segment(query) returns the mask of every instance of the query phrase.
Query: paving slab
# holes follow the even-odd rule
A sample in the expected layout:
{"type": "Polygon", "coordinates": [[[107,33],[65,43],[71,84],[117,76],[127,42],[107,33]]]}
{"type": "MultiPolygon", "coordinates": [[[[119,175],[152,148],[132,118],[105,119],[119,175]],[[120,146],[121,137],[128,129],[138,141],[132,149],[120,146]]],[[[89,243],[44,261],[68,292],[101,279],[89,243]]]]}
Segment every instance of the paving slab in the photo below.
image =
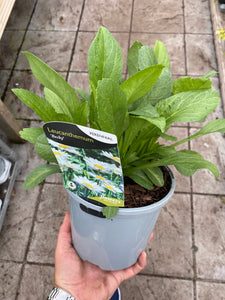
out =
{"type": "Polygon", "coordinates": [[[28,244],[29,236],[31,231],[35,208],[38,200],[40,187],[36,187],[34,190],[25,191],[21,182],[16,182],[13,191],[9,204],[5,219],[0,236],[0,259],[22,262],[25,256],[26,250],[28,244]]]}
{"type": "Polygon", "coordinates": [[[3,299],[11,300],[15,300],[17,287],[19,280],[22,264],[12,263],[14,262],[6,262],[0,261],[0,283],[1,281],[0,288],[0,298],[3,299]]]}
{"type": "Polygon", "coordinates": [[[224,281],[225,275],[225,266],[224,262],[225,250],[225,206],[220,197],[205,195],[193,195],[194,215],[194,219],[195,241],[198,251],[196,253],[197,275],[198,278],[219,280],[224,281]]]}
{"type": "Polygon", "coordinates": [[[134,0],[134,7],[132,27],[132,31],[140,32],[161,33],[161,32],[166,33],[184,33],[184,23],[183,16],[182,1],[167,0],[162,2],[151,0],[142,0],[144,1],[134,0]]]}
{"type": "Polygon", "coordinates": [[[7,84],[8,79],[10,74],[10,71],[8,70],[0,70],[0,79],[1,77],[0,86],[0,99],[2,98],[5,88],[7,84]]]}
{"type": "Polygon", "coordinates": [[[52,0],[50,6],[47,1],[43,0],[38,0],[29,28],[29,30],[52,30],[75,31],[77,30],[82,10],[83,0],[70,0],[66,1],[62,0],[52,0]]]}
{"type": "MultiPolygon", "coordinates": [[[[197,139],[191,141],[191,149],[200,153],[204,158],[204,159],[208,160],[216,165],[219,171],[219,179],[216,179],[214,175],[207,169],[199,170],[193,175],[193,193],[214,194],[225,194],[225,186],[224,182],[225,178],[225,167],[224,169],[225,161],[225,139],[223,134],[217,133],[213,134],[209,134],[201,137],[197,139]]],[[[198,129],[191,129],[191,134],[194,134],[198,129]]]]}
{"type": "Polygon", "coordinates": [[[99,27],[103,26],[107,28],[111,31],[124,32],[129,32],[130,28],[131,17],[132,7],[132,0],[122,0],[118,1],[110,0],[107,1],[107,6],[104,0],[96,0],[94,1],[90,0],[86,0],[84,10],[81,21],[80,30],[85,31],[98,31],[99,27]]]}
{"type": "Polygon", "coordinates": [[[21,284],[18,294],[18,300],[38,300],[47,299],[47,295],[49,294],[52,289],[54,285],[54,267],[49,266],[33,265],[28,264],[27,266],[26,264],[23,274],[21,284]]]}
{"type": "Polygon", "coordinates": [[[12,68],[15,63],[17,56],[18,51],[21,45],[25,32],[23,31],[5,31],[1,39],[0,44],[0,69],[12,69],[12,68]]]}
{"type": "Polygon", "coordinates": [[[45,184],[41,194],[41,198],[36,220],[34,226],[33,234],[28,254],[28,262],[45,263],[54,263],[54,256],[56,244],[59,228],[64,218],[66,210],[69,210],[69,204],[68,197],[67,193],[65,189],[62,185],[45,184]]]}
{"type": "Polygon", "coordinates": [[[159,300],[157,299],[164,300],[172,299],[187,300],[194,300],[193,295],[193,285],[192,281],[176,279],[159,277],[138,275],[133,278],[126,281],[122,283],[120,287],[121,291],[121,295],[123,300],[159,300]]]}
{"type": "Polygon", "coordinates": [[[28,24],[33,10],[34,9],[36,0],[31,0],[27,1],[21,0],[16,0],[12,11],[8,20],[6,30],[26,30],[28,24]],[[21,8],[22,6],[22,10],[21,8]]]}
{"type": "Polygon", "coordinates": [[[215,52],[213,41],[213,36],[210,34],[203,35],[199,34],[186,34],[186,42],[187,64],[187,75],[204,75],[210,71],[215,70],[216,72],[217,68],[216,58],[214,54],[215,52]]]}
{"type": "Polygon", "coordinates": [[[185,26],[185,31],[188,33],[192,33],[211,34],[212,32],[212,27],[210,11],[209,6],[209,2],[207,1],[200,1],[190,0],[184,2],[184,6],[185,26]]]}
{"type": "MultiPolygon", "coordinates": [[[[25,40],[22,47],[22,51],[27,51],[37,56],[56,71],[67,72],[69,65],[71,52],[73,45],[75,37],[75,32],[51,31],[28,31],[26,34],[25,40]]],[[[25,70],[30,69],[28,61],[25,55],[20,52],[15,68],[18,70],[25,70]]]]}
{"type": "Polygon", "coordinates": [[[204,282],[200,282],[198,280],[196,285],[197,287],[197,296],[196,300],[224,300],[225,290],[225,285],[220,283],[204,282]]]}
{"type": "Polygon", "coordinates": [[[191,278],[193,277],[192,241],[191,222],[191,207],[190,196],[185,194],[175,194],[167,204],[161,211],[154,230],[154,236],[152,240],[148,245],[147,249],[148,259],[148,264],[142,273],[154,275],[153,274],[191,278]]]}

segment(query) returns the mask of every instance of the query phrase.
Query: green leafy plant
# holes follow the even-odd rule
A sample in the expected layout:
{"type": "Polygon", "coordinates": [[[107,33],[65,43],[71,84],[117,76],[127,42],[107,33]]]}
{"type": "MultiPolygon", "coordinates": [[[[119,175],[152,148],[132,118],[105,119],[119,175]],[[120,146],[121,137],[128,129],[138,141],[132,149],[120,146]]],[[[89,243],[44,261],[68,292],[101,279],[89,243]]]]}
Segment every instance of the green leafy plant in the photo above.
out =
{"type": "MultiPolygon", "coordinates": [[[[45,122],[52,121],[64,121],[91,127],[111,133],[116,134],[118,139],[120,156],[124,175],[129,177],[142,186],[148,189],[152,189],[154,185],[163,186],[163,176],[160,166],[174,165],[179,172],[187,177],[194,174],[196,170],[205,168],[210,170],[218,179],[219,173],[217,167],[202,157],[199,153],[189,150],[176,151],[176,147],[193,139],[214,132],[225,132],[225,119],[219,119],[211,121],[196,133],[180,141],[176,137],[165,134],[172,125],[177,122],[203,122],[210,113],[216,108],[220,101],[218,92],[211,88],[211,82],[210,78],[215,72],[210,72],[202,77],[193,79],[186,76],[173,81],[170,69],[170,60],[163,42],[157,41],[153,49],[136,41],[129,50],[127,58],[127,66],[129,75],[128,80],[122,77],[123,60],[121,50],[117,42],[106,28],[101,26],[90,47],[88,55],[89,81],[89,93],[79,88],[73,89],[60,75],[31,53],[24,52],[29,62],[33,74],[44,87],[45,99],[24,89],[13,89],[13,92],[45,122]],[[173,141],[172,145],[168,146],[159,143],[159,138],[173,141]]],[[[49,163],[35,168],[27,178],[24,184],[25,189],[30,189],[41,182],[49,175],[60,171],[55,158],[47,141],[42,128],[25,128],[21,133],[22,138],[34,144],[38,154],[49,163]]]]}

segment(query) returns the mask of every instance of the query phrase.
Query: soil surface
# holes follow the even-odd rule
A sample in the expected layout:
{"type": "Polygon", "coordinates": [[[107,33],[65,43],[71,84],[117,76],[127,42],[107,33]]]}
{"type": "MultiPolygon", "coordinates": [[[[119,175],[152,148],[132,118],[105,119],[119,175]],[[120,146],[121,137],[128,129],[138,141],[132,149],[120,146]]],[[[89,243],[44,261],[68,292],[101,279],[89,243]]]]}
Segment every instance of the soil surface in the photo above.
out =
{"type": "Polygon", "coordinates": [[[171,187],[171,180],[169,175],[165,168],[162,169],[164,176],[164,186],[160,187],[154,186],[153,190],[148,190],[143,187],[139,185],[129,178],[126,177],[124,180],[125,206],[125,208],[133,208],[146,206],[154,203],[157,202],[167,195],[171,187]]]}

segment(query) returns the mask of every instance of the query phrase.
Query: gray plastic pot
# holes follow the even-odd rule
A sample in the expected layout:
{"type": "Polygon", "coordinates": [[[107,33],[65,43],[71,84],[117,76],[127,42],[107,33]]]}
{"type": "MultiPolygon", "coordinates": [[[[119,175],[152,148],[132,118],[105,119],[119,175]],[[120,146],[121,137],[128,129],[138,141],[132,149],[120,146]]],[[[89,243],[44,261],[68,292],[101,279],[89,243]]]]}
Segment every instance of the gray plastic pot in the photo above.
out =
{"type": "Polygon", "coordinates": [[[110,219],[103,218],[101,207],[86,201],[77,196],[68,190],[69,195],[71,222],[72,238],[74,247],[78,253],[82,260],[86,260],[97,265],[104,270],[117,270],[126,268],[134,264],[137,260],[141,252],[145,249],[156,222],[161,209],[169,200],[172,196],[175,188],[175,180],[172,171],[167,167],[172,182],[170,191],[163,199],[151,205],[138,208],[120,208],[116,216],[110,219]]]}

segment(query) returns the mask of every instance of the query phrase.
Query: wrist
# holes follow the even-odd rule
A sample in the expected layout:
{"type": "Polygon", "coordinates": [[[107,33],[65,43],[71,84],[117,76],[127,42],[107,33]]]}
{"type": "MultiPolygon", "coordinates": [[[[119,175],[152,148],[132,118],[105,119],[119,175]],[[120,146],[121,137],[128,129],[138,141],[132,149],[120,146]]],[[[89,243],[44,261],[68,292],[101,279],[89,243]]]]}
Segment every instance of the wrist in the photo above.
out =
{"type": "Polygon", "coordinates": [[[57,287],[54,287],[50,293],[47,299],[48,300],[79,300],[75,298],[69,294],[69,293],[62,289],[57,287]]]}

